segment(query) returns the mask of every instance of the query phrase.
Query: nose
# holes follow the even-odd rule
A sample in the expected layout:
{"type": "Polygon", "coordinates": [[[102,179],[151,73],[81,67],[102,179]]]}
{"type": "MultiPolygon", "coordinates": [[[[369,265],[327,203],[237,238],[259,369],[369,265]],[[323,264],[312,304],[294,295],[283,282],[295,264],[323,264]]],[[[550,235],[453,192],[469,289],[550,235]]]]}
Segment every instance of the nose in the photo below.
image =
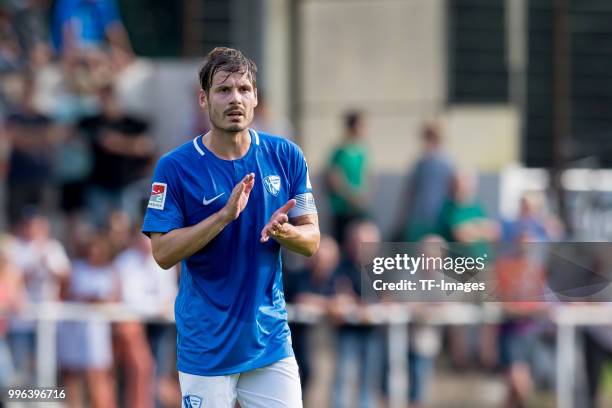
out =
{"type": "Polygon", "coordinates": [[[232,89],[231,93],[230,91],[229,103],[233,105],[240,104],[242,100],[242,97],[238,89],[232,89]]]}

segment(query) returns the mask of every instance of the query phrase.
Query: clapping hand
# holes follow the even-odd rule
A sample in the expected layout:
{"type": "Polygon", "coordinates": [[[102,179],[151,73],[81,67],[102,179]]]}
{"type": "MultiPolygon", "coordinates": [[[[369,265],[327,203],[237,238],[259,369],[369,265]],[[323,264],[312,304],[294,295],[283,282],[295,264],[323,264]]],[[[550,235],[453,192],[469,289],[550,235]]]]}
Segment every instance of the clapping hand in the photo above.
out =
{"type": "Polygon", "coordinates": [[[289,238],[293,226],[288,221],[288,213],[296,204],[296,199],[291,199],[273,213],[265,227],[262,229],[260,242],[264,243],[268,241],[270,237],[277,239],[284,239],[289,238]]]}

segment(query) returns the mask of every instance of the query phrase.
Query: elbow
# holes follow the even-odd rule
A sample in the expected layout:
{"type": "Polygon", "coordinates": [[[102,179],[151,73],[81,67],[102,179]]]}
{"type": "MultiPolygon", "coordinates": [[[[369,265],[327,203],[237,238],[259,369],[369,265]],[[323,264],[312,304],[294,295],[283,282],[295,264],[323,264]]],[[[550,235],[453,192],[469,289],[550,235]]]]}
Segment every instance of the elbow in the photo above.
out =
{"type": "Polygon", "coordinates": [[[159,251],[153,251],[152,253],[155,261],[162,269],[167,270],[174,266],[175,262],[174,262],[166,257],[159,253],[159,251]]]}
{"type": "Polygon", "coordinates": [[[158,261],[157,262],[157,263],[162,269],[167,270],[171,269],[175,264],[175,262],[163,261],[162,262],[158,261]]]}
{"type": "Polygon", "coordinates": [[[174,266],[177,262],[177,260],[172,258],[171,254],[168,253],[167,249],[167,245],[161,237],[161,234],[156,234],[151,237],[151,252],[153,257],[155,261],[162,269],[167,270],[174,266]]]}
{"type": "Polygon", "coordinates": [[[320,237],[321,236],[317,235],[316,239],[304,248],[303,255],[307,257],[311,257],[312,256],[318,251],[320,242],[320,237]]]}

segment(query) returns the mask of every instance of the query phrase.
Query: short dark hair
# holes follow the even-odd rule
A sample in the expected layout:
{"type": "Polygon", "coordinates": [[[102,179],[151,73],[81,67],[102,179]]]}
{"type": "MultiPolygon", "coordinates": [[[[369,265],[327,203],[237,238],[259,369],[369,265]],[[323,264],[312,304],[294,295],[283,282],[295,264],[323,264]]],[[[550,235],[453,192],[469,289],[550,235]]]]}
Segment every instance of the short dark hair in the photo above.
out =
{"type": "Polygon", "coordinates": [[[210,90],[213,78],[217,72],[222,71],[233,73],[245,73],[249,78],[254,88],[256,88],[256,81],[257,67],[253,60],[246,57],[238,50],[225,47],[217,47],[209,52],[204,63],[199,72],[199,82],[202,90],[206,93],[210,90]]]}
{"type": "Polygon", "coordinates": [[[354,110],[355,111],[350,111],[346,112],[344,116],[345,128],[348,130],[355,130],[356,127],[360,122],[363,117],[363,116],[362,112],[354,110]]]}

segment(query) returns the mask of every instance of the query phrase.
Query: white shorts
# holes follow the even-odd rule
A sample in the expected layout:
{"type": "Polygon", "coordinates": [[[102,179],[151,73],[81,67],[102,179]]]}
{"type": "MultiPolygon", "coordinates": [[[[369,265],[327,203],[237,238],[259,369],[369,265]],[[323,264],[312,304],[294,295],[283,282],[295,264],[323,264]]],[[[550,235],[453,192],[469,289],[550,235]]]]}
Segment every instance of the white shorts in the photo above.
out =
{"type": "Polygon", "coordinates": [[[243,373],[221,376],[202,376],[179,372],[179,380],[183,400],[182,408],[234,408],[237,400],[242,408],[302,408],[302,395],[297,362],[294,357],[288,357],[271,365],[243,373]]]}

